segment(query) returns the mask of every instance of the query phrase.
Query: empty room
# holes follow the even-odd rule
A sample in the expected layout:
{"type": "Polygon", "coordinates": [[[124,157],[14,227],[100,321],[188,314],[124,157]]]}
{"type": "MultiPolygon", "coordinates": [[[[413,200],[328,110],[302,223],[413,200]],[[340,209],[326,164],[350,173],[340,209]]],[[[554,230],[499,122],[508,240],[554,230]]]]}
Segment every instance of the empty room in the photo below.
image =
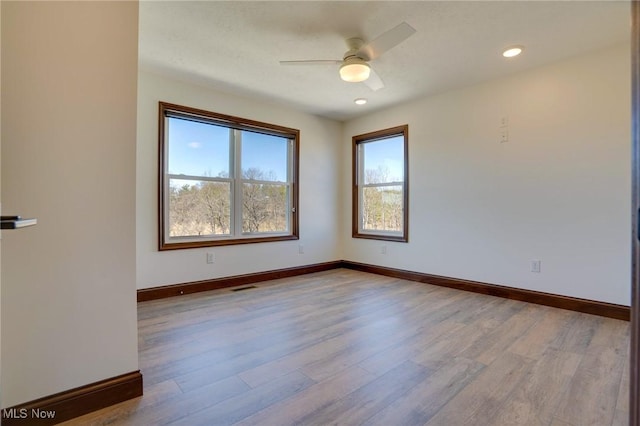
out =
{"type": "Polygon", "coordinates": [[[637,304],[637,197],[636,132],[637,8],[628,1],[556,2],[180,1],[64,2],[1,1],[1,148],[0,397],[2,424],[133,425],[638,425],[637,304]]]}

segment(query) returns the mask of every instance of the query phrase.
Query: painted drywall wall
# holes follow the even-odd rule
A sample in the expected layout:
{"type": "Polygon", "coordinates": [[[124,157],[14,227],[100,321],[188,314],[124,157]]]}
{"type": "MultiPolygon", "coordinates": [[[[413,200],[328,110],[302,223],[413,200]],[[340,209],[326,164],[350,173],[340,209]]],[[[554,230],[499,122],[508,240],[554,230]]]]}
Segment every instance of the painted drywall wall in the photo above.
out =
{"type": "Polygon", "coordinates": [[[7,407],[138,369],[135,279],[135,180],[138,2],[2,2],[2,182],[3,210],[38,218],[38,226],[2,235],[2,407],[7,407]]]}
{"type": "MultiPolygon", "coordinates": [[[[2,324],[2,315],[1,311],[2,301],[2,291],[1,278],[2,274],[1,265],[1,252],[2,246],[1,241],[2,231],[0,231],[0,384],[2,383],[2,346],[1,344],[2,340],[1,336],[2,324]]],[[[1,156],[2,124],[1,101],[0,104],[0,213],[2,213],[1,202],[2,199],[1,194],[1,156]]],[[[2,24],[1,26],[2,18],[2,8],[0,5],[0,47],[2,44],[2,24]]],[[[0,55],[0,93],[2,93],[2,75],[1,71],[2,67],[1,54],[0,55]]],[[[0,385],[0,405],[1,404],[3,392],[0,385]]]]}
{"type": "Polygon", "coordinates": [[[630,47],[622,45],[576,57],[506,78],[401,105],[345,123],[342,153],[344,209],[340,217],[343,222],[350,223],[351,189],[351,136],[403,124],[409,124],[409,157],[410,205],[409,244],[352,239],[348,227],[343,235],[344,255],[348,260],[626,305],[630,303],[630,47]],[[508,142],[500,143],[501,117],[508,117],[508,142]],[[541,273],[531,273],[531,260],[541,260],[541,273]],[[387,246],[386,254],[381,254],[381,245],[387,246]]]}
{"type": "Polygon", "coordinates": [[[342,123],[314,116],[280,106],[221,92],[145,71],[139,73],[137,165],[137,288],[146,288],[319,263],[340,259],[339,230],[335,219],[340,215],[338,187],[340,182],[340,146],[342,135],[342,123]],[[169,251],[158,252],[158,101],[164,101],[293,128],[300,129],[300,199],[299,204],[300,240],[169,251]],[[206,264],[206,252],[215,253],[215,264],[206,264]],[[299,254],[299,245],[303,246],[305,253],[299,254]]]}

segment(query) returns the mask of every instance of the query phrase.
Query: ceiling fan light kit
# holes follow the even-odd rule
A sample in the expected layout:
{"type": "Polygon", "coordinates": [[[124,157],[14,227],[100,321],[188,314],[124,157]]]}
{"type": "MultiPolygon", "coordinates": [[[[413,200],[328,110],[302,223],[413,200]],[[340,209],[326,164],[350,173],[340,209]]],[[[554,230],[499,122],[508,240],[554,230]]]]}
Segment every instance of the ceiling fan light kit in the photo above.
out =
{"type": "Polygon", "coordinates": [[[352,57],[344,60],[344,62],[341,66],[339,71],[341,79],[347,82],[361,82],[366,80],[369,78],[371,71],[370,66],[366,62],[361,59],[357,57],[352,57]]]}

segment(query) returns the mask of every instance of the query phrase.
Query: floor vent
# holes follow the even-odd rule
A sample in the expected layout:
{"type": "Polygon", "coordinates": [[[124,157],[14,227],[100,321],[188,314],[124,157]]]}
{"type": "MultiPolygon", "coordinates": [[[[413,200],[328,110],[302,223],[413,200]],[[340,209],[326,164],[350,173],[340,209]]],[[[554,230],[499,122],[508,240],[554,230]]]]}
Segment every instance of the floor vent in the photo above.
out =
{"type": "Polygon", "coordinates": [[[258,287],[251,285],[253,286],[247,286],[233,289],[230,291],[236,292],[256,288],[258,287]]]}

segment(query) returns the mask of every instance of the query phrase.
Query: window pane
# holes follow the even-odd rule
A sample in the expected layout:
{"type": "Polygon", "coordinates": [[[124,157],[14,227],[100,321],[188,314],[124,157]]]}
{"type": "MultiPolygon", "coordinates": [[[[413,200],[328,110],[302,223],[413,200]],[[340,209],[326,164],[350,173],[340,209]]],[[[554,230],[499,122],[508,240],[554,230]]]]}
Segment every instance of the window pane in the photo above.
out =
{"type": "Polygon", "coordinates": [[[363,188],[362,207],[362,229],[372,231],[386,231],[401,232],[403,229],[403,186],[386,186],[384,187],[367,187],[363,188]]]}
{"type": "Polygon", "coordinates": [[[404,174],[404,137],[402,135],[362,144],[363,153],[362,160],[363,161],[364,183],[366,184],[402,182],[404,174]]]}
{"type": "Polygon", "coordinates": [[[288,215],[288,185],[268,184],[243,183],[243,205],[242,218],[243,222],[242,229],[242,233],[279,232],[286,232],[288,229],[288,223],[287,219],[288,215]]]}
{"type": "Polygon", "coordinates": [[[242,149],[241,154],[243,179],[287,182],[288,178],[287,174],[288,154],[287,150],[288,142],[287,138],[246,131],[242,131],[242,149]]]}
{"type": "Polygon", "coordinates": [[[172,117],[167,119],[169,143],[169,153],[168,166],[169,174],[179,175],[180,174],[194,176],[221,177],[229,177],[230,154],[229,149],[229,135],[230,129],[224,127],[172,117]]]}
{"type": "Polygon", "coordinates": [[[231,209],[230,204],[231,186],[229,182],[215,182],[174,179],[170,179],[169,196],[169,237],[216,235],[230,235],[230,228],[231,209]]]}

